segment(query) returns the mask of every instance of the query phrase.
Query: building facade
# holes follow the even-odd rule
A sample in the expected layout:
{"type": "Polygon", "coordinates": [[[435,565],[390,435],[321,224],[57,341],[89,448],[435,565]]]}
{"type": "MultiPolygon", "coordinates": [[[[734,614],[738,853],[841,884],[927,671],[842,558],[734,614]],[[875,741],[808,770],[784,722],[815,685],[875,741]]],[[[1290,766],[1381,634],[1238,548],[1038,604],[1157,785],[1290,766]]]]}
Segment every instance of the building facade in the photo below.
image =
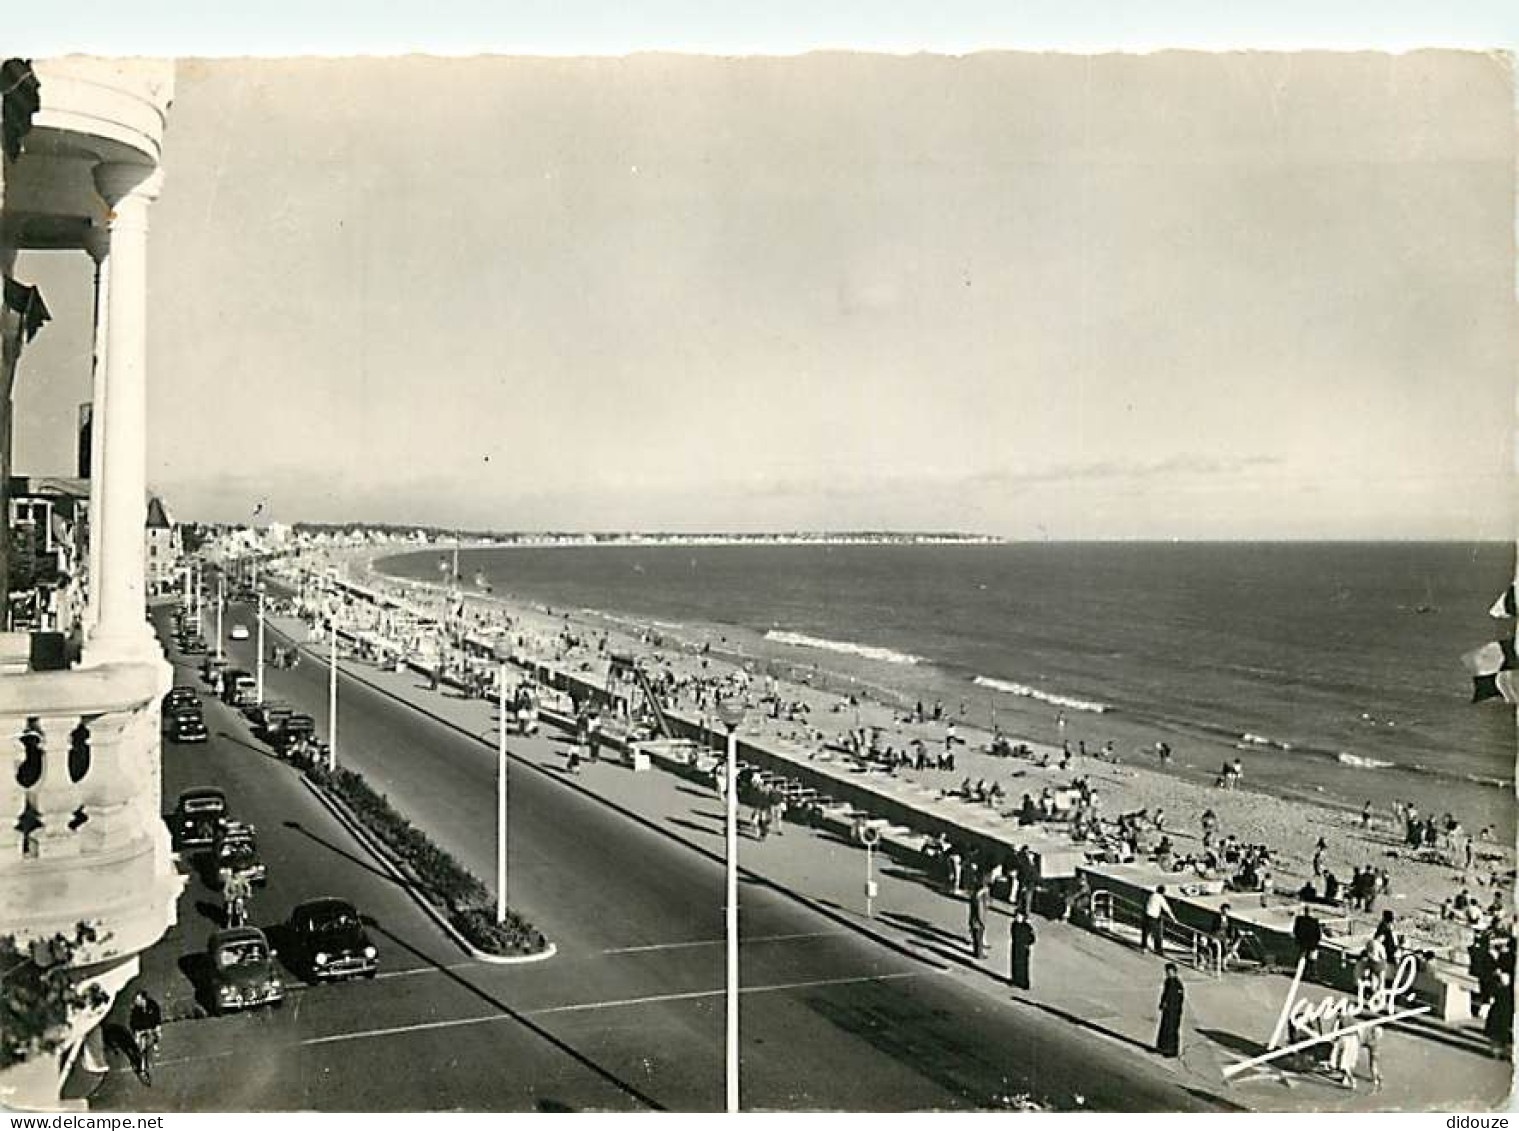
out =
{"type": "MultiPolygon", "coordinates": [[[[182,887],[161,813],[160,702],[172,675],[145,616],[147,252],[149,215],[162,183],[161,145],[175,77],[171,62],[69,58],[34,63],[13,59],[4,64],[4,155],[0,160],[0,261],[9,294],[23,295],[25,266],[32,254],[89,255],[95,266],[93,353],[78,360],[93,373],[89,495],[88,602],[83,612],[82,656],[63,670],[35,670],[26,634],[0,635],[0,735],[13,751],[0,782],[6,839],[0,847],[0,933],[33,943],[39,966],[58,951],[40,944],[88,923],[97,939],[73,953],[67,971],[79,985],[94,987],[96,1006],[77,1010],[60,1030],[58,1050],[0,1070],[0,1104],[21,1109],[57,1108],[63,1081],[86,1039],[137,972],[139,956],[174,923],[176,898],[182,887]]],[[[4,415],[9,418],[11,383],[25,380],[24,342],[36,325],[37,309],[28,301],[2,323],[4,415]]]]}
{"type": "Polygon", "coordinates": [[[146,590],[151,596],[173,591],[178,581],[178,564],[180,556],[180,543],[177,530],[162,500],[155,496],[148,499],[144,543],[146,590]]]}

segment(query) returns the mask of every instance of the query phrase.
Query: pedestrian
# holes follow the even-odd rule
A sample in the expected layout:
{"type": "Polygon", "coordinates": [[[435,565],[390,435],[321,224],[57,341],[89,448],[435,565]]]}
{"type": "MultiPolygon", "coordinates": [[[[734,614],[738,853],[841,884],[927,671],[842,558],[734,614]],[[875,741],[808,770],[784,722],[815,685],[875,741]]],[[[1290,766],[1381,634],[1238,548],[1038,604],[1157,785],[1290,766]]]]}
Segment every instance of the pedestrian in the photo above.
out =
{"type": "Polygon", "coordinates": [[[1348,1089],[1355,1090],[1355,1070],[1360,1059],[1361,1039],[1361,1030],[1354,1028],[1348,1028],[1339,1035],[1333,1043],[1331,1055],[1331,1065],[1339,1074],[1341,1083],[1348,1089]]]}
{"type": "Polygon", "coordinates": [[[1374,933],[1374,938],[1380,945],[1389,971],[1395,972],[1399,957],[1399,943],[1394,929],[1395,915],[1391,908],[1383,910],[1382,918],[1374,933]]]}
{"type": "Polygon", "coordinates": [[[1031,950],[1036,941],[1036,934],[1023,911],[1019,910],[1014,913],[1010,931],[1010,981],[1016,988],[1026,991],[1030,989],[1030,966],[1031,950]]]}
{"type": "Polygon", "coordinates": [[[978,876],[975,881],[975,887],[968,898],[968,924],[971,946],[974,956],[978,959],[985,958],[985,932],[989,908],[990,894],[983,878],[978,876]]]}
{"type": "Polygon", "coordinates": [[[1164,956],[1163,933],[1163,920],[1168,917],[1175,921],[1176,917],[1165,896],[1165,885],[1158,885],[1147,899],[1144,909],[1141,927],[1140,950],[1144,951],[1148,948],[1149,942],[1153,937],[1155,953],[1164,956]]]}
{"type": "Polygon", "coordinates": [[[1294,922],[1293,936],[1298,948],[1300,961],[1305,977],[1313,978],[1315,973],[1318,950],[1321,944],[1323,935],[1322,928],[1319,922],[1313,915],[1309,906],[1305,902],[1294,922]]]}
{"type": "Polygon", "coordinates": [[[586,722],[589,761],[595,763],[599,761],[599,754],[602,736],[600,712],[592,712],[586,722]]]}
{"type": "Polygon", "coordinates": [[[1166,1058],[1177,1058],[1180,1054],[1180,1037],[1185,998],[1185,990],[1176,963],[1166,963],[1165,978],[1159,1003],[1160,1019],[1156,1042],[1156,1051],[1166,1058]]]}
{"type": "Polygon", "coordinates": [[[1363,829],[1369,829],[1372,821],[1372,803],[1369,798],[1364,804],[1361,815],[1361,821],[1363,829]]]}
{"type": "Polygon", "coordinates": [[[1484,1031],[1493,1046],[1493,1054],[1500,1059],[1509,1059],[1513,1042],[1514,999],[1512,975],[1508,969],[1500,969],[1497,973],[1493,996],[1484,1023],[1484,1031]]]}
{"type": "Polygon", "coordinates": [[[1380,1066],[1380,1047],[1383,1031],[1382,1026],[1372,1026],[1362,1031],[1362,1043],[1367,1052],[1368,1068],[1373,1092],[1381,1092],[1383,1085],[1383,1078],[1380,1066]]]}

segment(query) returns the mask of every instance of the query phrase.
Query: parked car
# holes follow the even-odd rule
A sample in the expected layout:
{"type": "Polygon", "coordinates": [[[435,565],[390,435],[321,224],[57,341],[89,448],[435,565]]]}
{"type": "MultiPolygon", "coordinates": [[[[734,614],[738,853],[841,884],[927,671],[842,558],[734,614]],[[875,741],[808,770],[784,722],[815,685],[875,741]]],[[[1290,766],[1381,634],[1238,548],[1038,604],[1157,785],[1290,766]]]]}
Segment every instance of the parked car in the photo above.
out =
{"type": "Polygon", "coordinates": [[[165,714],[176,713],[192,708],[198,711],[200,707],[200,697],[198,692],[192,687],[182,685],[173,687],[165,696],[163,702],[163,710],[165,714]]]}
{"type": "Polygon", "coordinates": [[[284,703],[269,701],[254,707],[248,714],[249,719],[255,729],[266,739],[272,739],[286,720],[292,716],[293,712],[292,708],[284,703]]]}
{"type": "Polygon", "coordinates": [[[309,714],[291,714],[283,720],[275,733],[270,736],[271,743],[283,754],[293,746],[314,736],[316,728],[315,721],[309,714]]]}
{"type": "Polygon", "coordinates": [[[232,626],[229,633],[230,639],[241,641],[250,639],[250,632],[247,626],[239,623],[232,626]]]}
{"type": "Polygon", "coordinates": [[[222,696],[224,701],[236,707],[250,706],[255,703],[256,687],[256,679],[251,673],[241,669],[228,669],[223,675],[223,683],[222,696]]]}
{"type": "Polygon", "coordinates": [[[186,654],[201,654],[207,652],[209,646],[203,635],[199,633],[195,633],[182,638],[181,643],[181,651],[186,654]]]}
{"type": "Polygon", "coordinates": [[[302,902],[292,912],[287,926],[292,965],[314,981],[362,976],[372,978],[378,971],[378,953],[368,936],[357,911],[351,903],[336,897],[323,897],[302,902]]]}
{"type": "Polygon", "coordinates": [[[201,847],[211,845],[215,839],[217,828],[229,816],[225,794],[221,789],[212,787],[197,787],[180,792],[170,822],[170,829],[176,844],[182,847],[201,847]]]}
{"type": "Polygon", "coordinates": [[[213,845],[214,864],[218,877],[224,870],[244,875],[254,886],[267,883],[267,867],[258,851],[256,831],[253,825],[229,820],[218,829],[213,845]]]}
{"type": "Polygon", "coordinates": [[[198,707],[193,710],[183,710],[167,716],[166,727],[167,735],[170,741],[177,744],[192,743],[203,743],[208,741],[209,733],[198,707]]]}
{"type": "Polygon", "coordinates": [[[207,953],[209,972],[209,1004],[218,1014],[268,1005],[279,1007],[284,999],[284,987],[275,963],[276,954],[262,931],[256,927],[245,926],[214,932],[208,940],[207,953]]]}
{"type": "Polygon", "coordinates": [[[201,678],[206,684],[214,686],[218,678],[223,675],[229,666],[227,660],[208,656],[201,663],[201,678]]]}

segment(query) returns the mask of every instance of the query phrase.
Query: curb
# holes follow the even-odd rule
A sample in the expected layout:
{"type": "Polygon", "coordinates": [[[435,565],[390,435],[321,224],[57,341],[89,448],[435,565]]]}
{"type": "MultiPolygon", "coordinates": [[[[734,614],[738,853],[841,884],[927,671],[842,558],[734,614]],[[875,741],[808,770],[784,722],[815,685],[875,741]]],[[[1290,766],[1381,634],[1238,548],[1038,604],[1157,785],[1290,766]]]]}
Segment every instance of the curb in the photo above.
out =
{"type": "MultiPolygon", "coordinates": [[[[850,917],[812,898],[741,866],[737,869],[740,876],[793,900],[832,922],[844,926],[902,956],[940,971],[947,972],[956,968],[927,957],[890,936],[865,927],[850,917]]],[[[719,864],[726,863],[723,856],[583,785],[567,779],[508,749],[508,756],[519,765],[561,786],[599,803],[642,826],[684,846],[719,864]]],[[[480,736],[455,722],[407,700],[350,668],[343,674],[396,702],[475,742],[492,749],[480,736]]],[[[313,650],[312,657],[325,664],[327,659],[313,650]]],[[[288,639],[292,639],[277,628],[271,631],[288,639]]]]}
{"type": "Polygon", "coordinates": [[[544,961],[557,955],[557,945],[550,942],[545,950],[531,955],[511,956],[493,955],[480,950],[470,943],[430,900],[418,890],[414,884],[402,874],[376,839],[337,799],[331,797],[302,773],[300,779],[303,784],[406,892],[446,935],[475,961],[495,965],[522,965],[544,961]]]}

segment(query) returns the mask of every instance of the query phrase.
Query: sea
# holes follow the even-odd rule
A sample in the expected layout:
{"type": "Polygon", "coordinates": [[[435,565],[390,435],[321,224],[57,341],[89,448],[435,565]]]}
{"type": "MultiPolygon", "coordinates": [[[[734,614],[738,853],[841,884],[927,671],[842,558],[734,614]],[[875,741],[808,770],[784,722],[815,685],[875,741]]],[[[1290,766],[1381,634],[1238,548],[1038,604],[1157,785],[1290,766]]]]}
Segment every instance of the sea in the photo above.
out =
{"type": "MultiPolygon", "coordinates": [[[[1155,764],[1155,742],[1172,746],[1171,772],[1209,781],[1225,760],[1244,759],[1247,784],[1357,810],[1368,800],[1385,810],[1397,798],[1514,836],[1515,710],[1497,700],[1474,704],[1462,654],[1515,629],[1512,621],[1492,619],[1487,610],[1514,575],[1514,546],[1494,543],[1019,543],[991,544],[516,546],[462,551],[459,574],[473,587],[694,643],[792,675],[901,702],[941,702],[946,715],[1038,741],[1113,742],[1123,760],[1155,764]]],[[[393,576],[438,581],[436,550],[384,559],[377,568],[393,576]]]]}

